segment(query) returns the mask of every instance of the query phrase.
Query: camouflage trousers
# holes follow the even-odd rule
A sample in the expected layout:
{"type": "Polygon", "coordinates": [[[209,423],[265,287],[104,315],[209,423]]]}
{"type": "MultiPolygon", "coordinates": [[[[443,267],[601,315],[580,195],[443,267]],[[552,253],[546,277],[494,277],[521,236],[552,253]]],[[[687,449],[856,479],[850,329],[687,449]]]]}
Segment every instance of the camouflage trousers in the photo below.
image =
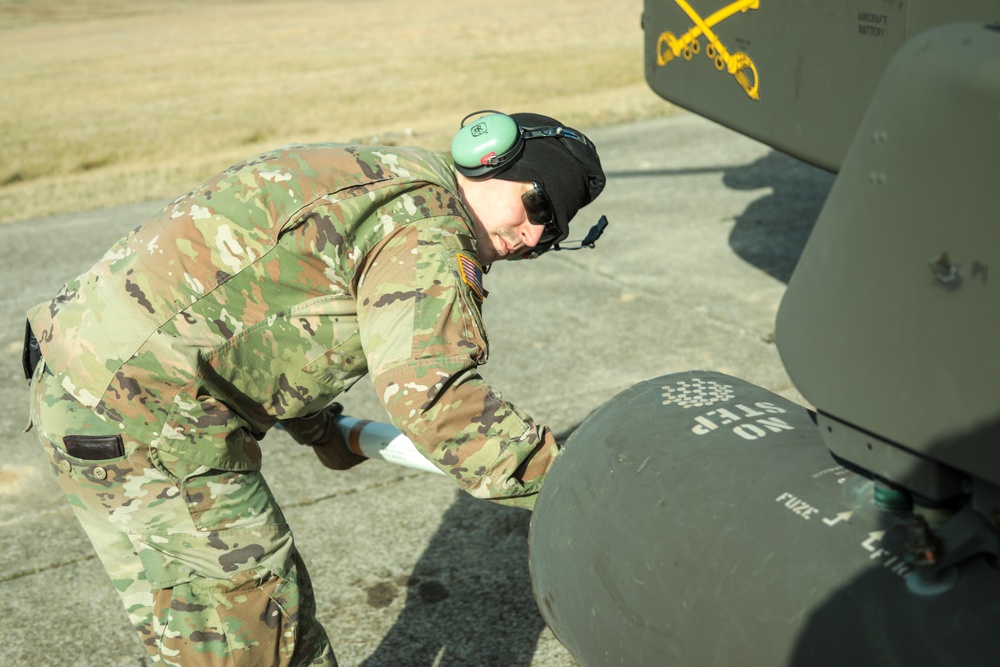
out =
{"type": "Polygon", "coordinates": [[[40,363],[33,380],[31,420],[65,495],[116,588],[139,638],[155,664],[177,666],[333,666],[337,664],[325,632],[315,616],[315,602],[310,581],[283,515],[259,471],[241,472],[210,469],[158,451],[77,403],[64,392],[50,372],[40,363]]]}

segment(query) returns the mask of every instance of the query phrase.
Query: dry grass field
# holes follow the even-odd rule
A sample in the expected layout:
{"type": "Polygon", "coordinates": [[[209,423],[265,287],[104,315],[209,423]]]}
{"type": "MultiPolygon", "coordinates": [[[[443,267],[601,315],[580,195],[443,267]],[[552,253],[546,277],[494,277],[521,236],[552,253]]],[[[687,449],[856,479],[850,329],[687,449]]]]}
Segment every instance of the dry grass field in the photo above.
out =
{"type": "Polygon", "coordinates": [[[461,116],[479,108],[547,113],[581,129],[671,112],[669,105],[650,92],[643,79],[641,0],[508,0],[480,4],[455,0],[328,0],[276,2],[248,0],[0,0],[0,222],[172,196],[239,159],[288,142],[365,140],[446,148],[461,116]]]}

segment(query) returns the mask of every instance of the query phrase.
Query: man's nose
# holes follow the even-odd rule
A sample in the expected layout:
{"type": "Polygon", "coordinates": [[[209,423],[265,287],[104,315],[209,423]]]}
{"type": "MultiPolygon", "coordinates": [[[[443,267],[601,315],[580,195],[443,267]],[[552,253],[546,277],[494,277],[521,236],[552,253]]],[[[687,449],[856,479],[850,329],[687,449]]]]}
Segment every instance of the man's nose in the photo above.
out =
{"type": "Polygon", "coordinates": [[[534,247],[537,245],[544,230],[544,226],[534,224],[527,220],[522,226],[520,234],[522,242],[528,247],[534,247]]]}

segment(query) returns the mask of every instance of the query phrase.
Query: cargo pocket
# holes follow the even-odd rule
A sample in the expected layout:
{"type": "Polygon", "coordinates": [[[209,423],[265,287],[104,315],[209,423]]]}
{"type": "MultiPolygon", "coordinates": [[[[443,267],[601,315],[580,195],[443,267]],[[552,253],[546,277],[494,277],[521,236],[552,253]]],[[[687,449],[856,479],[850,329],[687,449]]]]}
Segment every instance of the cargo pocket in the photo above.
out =
{"type": "Polygon", "coordinates": [[[315,618],[315,603],[309,578],[296,551],[290,529],[283,525],[243,528],[214,531],[170,531],[130,535],[152,594],[151,633],[146,648],[165,665],[189,666],[206,664],[234,666],[290,665],[304,656],[331,654],[328,639],[315,618]]]}
{"type": "Polygon", "coordinates": [[[170,491],[171,483],[150,469],[147,445],[122,435],[88,435],[68,434],[62,437],[39,431],[39,438],[58,482],[72,505],[104,520],[124,524],[140,520],[149,500],[170,491]]]}
{"type": "Polygon", "coordinates": [[[286,526],[271,526],[264,529],[240,529],[209,533],[188,533],[174,532],[131,536],[151,588],[153,597],[152,620],[156,645],[154,653],[167,665],[183,666],[201,664],[270,666],[290,664],[297,643],[300,596],[291,535],[286,526]]]}
{"type": "Polygon", "coordinates": [[[334,397],[349,388],[367,372],[367,361],[361,343],[360,332],[356,330],[350,336],[340,343],[307,363],[302,370],[324,385],[334,397]]]}
{"type": "Polygon", "coordinates": [[[296,628],[288,609],[287,581],[273,574],[261,580],[254,571],[250,571],[228,581],[198,580],[172,588],[154,592],[154,617],[160,621],[159,650],[162,663],[183,667],[199,664],[216,664],[205,659],[211,655],[219,664],[267,667],[290,664],[295,648],[296,628]]]}
{"type": "Polygon", "coordinates": [[[128,502],[122,485],[133,477],[141,476],[146,466],[145,445],[131,438],[119,428],[69,396],[54,376],[36,370],[36,376],[31,405],[31,418],[35,431],[59,482],[74,503],[105,516],[112,510],[128,502]]]}
{"type": "Polygon", "coordinates": [[[197,378],[183,388],[174,398],[158,437],[153,440],[154,449],[166,451],[208,467],[226,470],[260,470],[262,457],[258,441],[245,422],[233,408],[214,396],[202,393],[197,378]]]}
{"type": "Polygon", "coordinates": [[[186,510],[194,529],[200,531],[220,531],[239,528],[285,526],[286,521],[261,472],[257,470],[242,471],[212,468],[179,456],[169,451],[154,449],[152,455],[153,463],[175,486],[185,504],[186,510]]]}

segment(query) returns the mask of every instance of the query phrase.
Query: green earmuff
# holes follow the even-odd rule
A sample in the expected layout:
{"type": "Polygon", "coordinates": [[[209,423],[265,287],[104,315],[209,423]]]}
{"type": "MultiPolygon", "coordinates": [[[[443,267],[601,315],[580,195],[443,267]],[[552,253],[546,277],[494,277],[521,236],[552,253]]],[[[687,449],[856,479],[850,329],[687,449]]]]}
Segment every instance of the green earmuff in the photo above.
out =
{"type": "Polygon", "coordinates": [[[526,140],[544,137],[573,140],[583,144],[594,152],[594,146],[586,136],[570,128],[559,126],[524,127],[509,115],[493,110],[479,110],[464,117],[459,130],[453,139],[451,151],[458,172],[472,178],[488,178],[494,173],[503,169],[519,157],[526,140]],[[480,114],[489,114],[466,125],[467,120],[480,114]]]}
{"type": "Polygon", "coordinates": [[[461,127],[453,140],[451,150],[456,167],[459,172],[471,178],[483,178],[500,169],[519,155],[524,141],[522,129],[514,119],[505,114],[490,110],[482,110],[466,116],[462,121],[461,127]],[[467,119],[482,113],[489,114],[466,125],[467,119]]]}

